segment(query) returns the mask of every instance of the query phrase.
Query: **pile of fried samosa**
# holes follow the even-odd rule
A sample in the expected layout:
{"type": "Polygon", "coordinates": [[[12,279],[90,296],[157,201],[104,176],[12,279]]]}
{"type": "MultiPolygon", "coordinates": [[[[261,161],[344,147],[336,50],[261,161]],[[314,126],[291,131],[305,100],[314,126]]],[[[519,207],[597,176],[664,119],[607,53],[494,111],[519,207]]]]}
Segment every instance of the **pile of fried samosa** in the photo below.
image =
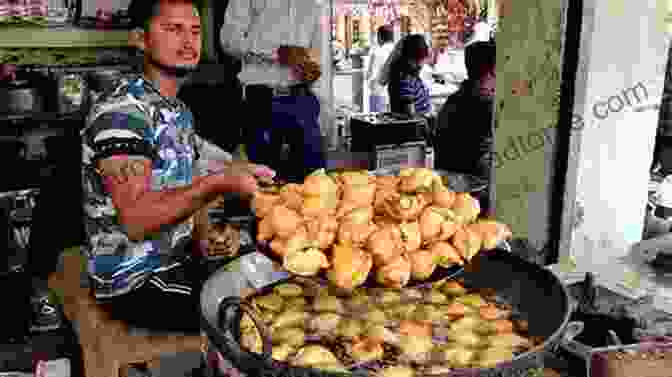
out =
{"type": "Polygon", "coordinates": [[[418,168],[401,169],[398,176],[385,175],[377,176],[365,171],[329,173],[319,170],[308,176],[302,184],[287,184],[273,190],[264,189],[257,192],[252,201],[253,210],[259,219],[257,241],[269,242],[271,251],[282,259],[284,268],[298,276],[313,276],[326,269],[328,280],[337,287],[351,290],[363,284],[372,271],[378,284],[391,288],[402,288],[411,280],[426,280],[438,266],[445,267],[466,263],[480,251],[494,249],[497,244],[511,236],[509,227],[494,220],[478,219],[481,209],[478,201],[468,193],[458,193],[448,190],[440,176],[430,169],[418,168]]]}

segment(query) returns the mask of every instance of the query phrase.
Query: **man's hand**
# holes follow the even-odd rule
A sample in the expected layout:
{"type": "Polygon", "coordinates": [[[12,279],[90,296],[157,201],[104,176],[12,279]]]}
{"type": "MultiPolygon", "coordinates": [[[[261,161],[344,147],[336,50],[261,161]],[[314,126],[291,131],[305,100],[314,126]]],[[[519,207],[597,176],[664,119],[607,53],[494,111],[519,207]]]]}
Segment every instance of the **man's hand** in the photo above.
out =
{"type": "Polygon", "coordinates": [[[277,59],[280,64],[290,66],[299,80],[309,82],[317,81],[321,75],[321,69],[319,63],[319,52],[316,50],[302,47],[292,46],[282,46],[277,49],[277,59]]]}
{"type": "Polygon", "coordinates": [[[242,194],[253,194],[258,188],[257,182],[261,180],[271,181],[275,176],[275,172],[266,166],[249,163],[245,161],[236,160],[234,161],[216,161],[209,164],[208,169],[211,175],[209,176],[217,186],[221,188],[223,192],[238,192],[242,194]]]}

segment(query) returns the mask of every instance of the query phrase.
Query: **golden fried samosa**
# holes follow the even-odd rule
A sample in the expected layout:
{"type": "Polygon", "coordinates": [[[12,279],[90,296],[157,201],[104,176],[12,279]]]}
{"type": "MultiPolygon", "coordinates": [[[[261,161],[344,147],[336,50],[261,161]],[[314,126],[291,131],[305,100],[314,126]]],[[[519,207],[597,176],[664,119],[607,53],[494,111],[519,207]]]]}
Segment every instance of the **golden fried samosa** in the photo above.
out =
{"type": "Polygon", "coordinates": [[[323,168],[311,173],[311,174],[305,178],[303,185],[303,194],[306,196],[316,196],[331,195],[338,191],[338,186],[336,182],[330,177],[326,173],[323,168]]]}
{"type": "Polygon", "coordinates": [[[431,352],[434,347],[434,342],[430,336],[401,336],[400,346],[401,352],[401,358],[415,363],[425,363],[431,359],[431,352]]]}
{"type": "Polygon", "coordinates": [[[298,184],[290,183],[283,186],[280,190],[279,195],[282,200],[283,204],[288,208],[295,211],[299,212],[303,204],[303,187],[298,184]]]}
{"type": "Polygon", "coordinates": [[[444,221],[444,217],[437,211],[431,206],[424,208],[419,220],[422,240],[426,243],[430,243],[437,239],[442,230],[441,226],[444,221]]]}
{"type": "Polygon", "coordinates": [[[258,222],[257,233],[257,241],[266,241],[270,240],[274,237],[275,233],[273,226],[272,221],[270,217],[264,217],[258,222]]]}
{"type": "Polygon", "coordinates": [[[409,367],[403,366],[388,366],[379,371],[374,377],[415,377],[416,375],[414,369],[409,367]]]}
{"type": "Polygon", "coordinates": [[[437,358],[442,361],[450,364],[451,366],[459,368],[467,367],[473,361],[476,356],[476,352],[463,346],[457,345],[442,346],[437,354],[437,358]]]}
{"type": "Polygon", "coordinates": [[[367,249],[371,252],[375,266],[379,266],[384,265],[401,254],[403,252],[402,237],[401,229],[395,225],[388,225],[384,226],[380,226],[369,238],[367,242],[367,249]]]}
{"type": "Polygon", "coordinates": [[[320,364],[339,364],[340,362],[330,350],[322,346],[316,345],[308,345],[299,349],[290,362],[290,364],[297,366],[302,366],[307,367],[320,364]]]}
{"type": "Polygon", "coordinates": [[[311,219],[306,222],[307,236],[309,240],[313,241],[319,249],[326,250],[335,242],[339,224],[335,217],[326,215],[311,219]]]}
{"type": "Polygon", "coordinates": [[[284,283],[276,286],[273,289],[274,292],[283,297],[299,297],[303,295],[303,287],[297,284],[291,283],[284,283]]]}
{"type": "Polygon", "coordinates": [[[393,288],[402,288],[407,284],[411,276],[411,265],[407,257],[402,254],[387,264],[378,268],[376,272],[376,281],[384,287],[393,288]]]}
{"type": "Polygon", "coordinates": [[[459,265],[463,265],[464,261],[458,252],[450,243],[446,242],[435,242],[429,249],[433,256],[437,264],[442,267],[447,268],[452,266],[456,264],[459,265]]]}
{"type": "Polygon", "coordinates": [[[272,359],[283,362],[287,360],[290,355],[296,350],[296,346],[288,343],[281,344],[272,346],[272,359]]]}
{"type": "Polygon", "coordinates": [[[495,347],[489,347],[479,352],[477,357],[474,363],[474,366],[480,368],[492,368],[501,363],[510,361],[514,358],[514,354],[513,350],[509,348],[495,347]]]}
{"type": "Polygon", "coordinates": [[[330,313],[321,313],[314,317],[310,320],[308,325],[311,330],[321,333],[330,333],[335,330],[342,319],[341,315],[334,313],[330,313]]]}
{"type": "Polygon", "coordinates": [[[342,202],[353,203],[356,207],[369,206],[373,203],[376,191],[376,184],[358,184],[356,185],[344,185],[342,188],[342,202]]]}
{"type": "Polygon", "coordinates": [[[438,187],[431,193],[432,197],[432,205],[443,208],[451,208],[455,201],[456,197],[456,193],[444,187],[438,187]]]}
{"type": "Polygon", "coordinates": [[[275,205],[267,216],[271,222],[271,225],[276,235],[281,238],[287,238],[294,234],[301,224],[303,220],[301,216],[297,212],[290,209],[283,205],[275,205]]]}
{"type": "Polygon", "coordinates": [[[340,202],[337,191],[317,196],[305,196],[300,211],[301,215],[307,218],[312,218],[326,216],[330,216],[335,214],[340,202]]]}
{"type": "Polygon", "coordinates": [[[327,272],[327,276],[330,282],[341,289],[351,290],[363,284],[366,280],[373,264],[373,259],[371,255],[361,249],[352,246],[340,244],[337,244],[332,247],[332,268],[327,272]]]}
{"type": "Polygon", "coordinates": [[[481,250],[482,240],[479,234],[466,225],[458,228],[453,237],[452,242],[453,245],[463,259],[468,262],[481,250]]]}
{"type": "Polygon", "coordinates": [[[378,177],[372,176],[367,170],[362,170],[360,171],[346,171],[339,174],[338,179],[344,186],[355,186],[362,185],[375,184],[378,177]]]}
{"type": "Polygon", "coordinates": [[[419,218],[423,210],[428,204],[424,196],[420,195],[413,195],[394,193],[386,197],[383,204],[387,215],[399,221],[413,221],[419,218]]]}
{"type": "Polygon", "coordinates": [[[411,265],[411,277],[416,280],[424,280],[428,278],[432,275],[435,270],[437,265],[437,261],[432,252],[424,249],[420,249],[407,254],[409,261],[411,265]]]}
{"type": "Polygon", "coordinates": [[[375,178],[376,187],[379,189],[388,189],[397,190],[400,179],[398,176],[390,175],[383,175],[377,176],[375,178]]]}
{"type": "Polygon", "coordinates": [[[272,342],[275,344],[280,344],[284,343],[289,344],[295,346],[302,346],[305,342],[305,331],[303,328],[295,327],[286,327],[284,328],[280,328],[273,332],[272,337],[272,342]]]}
{"type": "Polygon", "coordinates": [[[278,294],[273,293],[268,295],[259,296],[254,299],[254,305],[260,309],[265,310],[273,311],[274,312],[278,312],[282,310],[284,306],[284,299],[278,294]]]}
{"type": "Polygon", "coordinates": [[[433,170],[425,168],[409,168],[407,169],[402,169],[399,174],[400,177],[399,190],[408,193],[415,193],[421,191],[430,191],[435,183],[436,182],[442,183],[440,177],[433,170]]]}
{"type": "Polygon", "coordinates": [[[343,304],[339,298],[335,296],[329,295],[318,295],[314,300],[313,305],[313,309],[317,312],[329,312],[340,313],[344,312],[343,304]]]}
{"type": "Polygon", "coordinates": [[[457,222],[463,224],[467,224],[472,222],[476,220],[481,211],[480,204],[477,199],[476,199],[468,193],[457,193],[452,207],[451,208],[456,217],[457,222]]]}
{"type": "Polygon", "coordinates": [[[482,246],[484,250],[491,250],[497,247],[498,244],[511,237],[512,233],[509,227],[502,223],[492,220],[480,220],[475,223],[468,226],[480,236],[484,242],[482,246]]]}
{"type": "Polygon", "coordinates": [[[386,205],[385,204],[386,200],[390,197],[399,197],[399,192],[394,188],[390,188],[385,187],[381,188],[378,188],[374,196],[374,200],[373,205],[375,213],[382,215],[387,215],[386,205]]]}
{"type": "Polygon", "coordinates": [[[263,218],[267,216],[275,205],[282,203],[282,198],[277,194],[271,193],[267,193],[258,191],[255,192],[253,197],[251,203],[252,208],[255,214],[259,218],[263,218]]]}
{"type": "Polygon", "coordinates": [[[378,360],[383,358],[384,351],[382,343],[378,339],[365,337],[358,337],[349,345],[348,350],[352,358],[357,362],[364,362],[378,360]]]}
{"type": "Polygon", "coordinates": [[[399,227],[401,233],[402,245],[406,254],[417,250],[421,248],[422,242],[422,238],[421,233],[420,226],[419,222],[415,221],[409,222],[402,222],[399,227]]]}

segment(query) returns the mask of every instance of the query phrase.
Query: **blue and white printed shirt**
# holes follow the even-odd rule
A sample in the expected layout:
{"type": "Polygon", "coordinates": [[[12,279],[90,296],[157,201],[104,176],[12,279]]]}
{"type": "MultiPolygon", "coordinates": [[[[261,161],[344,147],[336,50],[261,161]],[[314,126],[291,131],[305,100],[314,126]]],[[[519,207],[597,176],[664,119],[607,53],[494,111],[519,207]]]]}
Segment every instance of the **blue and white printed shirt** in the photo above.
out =
{"type": "Polygon", "coordinates": [[[101,177],[96,168],[96,161],[114,154],[114,150],[133,150],[128,154],[133,158],[149,158],[152,162],[152,175],[151,190],[158,191],[190,185],[195,174],[194,167],[195,160],[207,142],[197,136],[194,130],[192,114],[183,102],[175,98],[165,97],[142,76],[134,75],[122,79],[114,90],[105,95],[93,106],[81,133],[83,149],[82,161],[83,195],[85,213],[86,249],[89,263],[88,270],[93,282],[96,298],[106,298],[126,293],[143,284],[153,272],[168,271],[180,265],[191,252],[187,249],[190,242],[194,225],[192,219],[168,226],[138,242],[130,240],[118,217],[110,195],[106,190],[101,177]]]}

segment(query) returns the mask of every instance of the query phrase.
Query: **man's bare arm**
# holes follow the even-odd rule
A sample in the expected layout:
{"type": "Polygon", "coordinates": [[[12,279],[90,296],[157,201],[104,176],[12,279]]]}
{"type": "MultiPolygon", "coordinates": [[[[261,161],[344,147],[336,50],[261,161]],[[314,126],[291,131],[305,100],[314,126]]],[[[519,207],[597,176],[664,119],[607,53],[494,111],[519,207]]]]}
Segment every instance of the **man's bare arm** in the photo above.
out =
{"type": "Polygon", "coordinates": [[[219,193],[230,191],[234,191],[246,193],[253,192],[256,188],[256,181],[250,176],[242,173],[237,175],[216,175],[194,178],[193,184],[182,188],[172,189],[156,192],[150,190],[151,176],[151,163],[148,159],[122,155],[101,160],[98,164],[99,171],[103,177],[107,191],[111,194],[113,202],[118,212],[120,221],[126,228],[128,237],[133,240],[143,240],[146,235],[159,230],[163,226],[176,223],[185,220],[214,200],[219,193]]]}

